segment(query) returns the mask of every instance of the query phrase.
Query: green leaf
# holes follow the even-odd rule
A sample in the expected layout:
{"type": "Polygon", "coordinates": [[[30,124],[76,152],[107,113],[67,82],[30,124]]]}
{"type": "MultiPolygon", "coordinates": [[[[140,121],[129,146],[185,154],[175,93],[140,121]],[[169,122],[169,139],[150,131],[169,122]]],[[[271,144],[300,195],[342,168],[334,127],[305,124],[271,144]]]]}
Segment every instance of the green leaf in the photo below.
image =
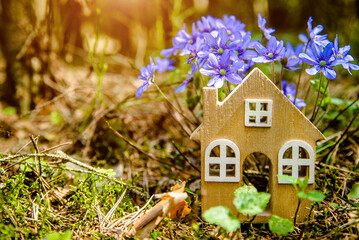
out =
{"type": "Polygon", "coordinates": [[[72,238],[72,232],[69,230],[67,230],[62,234],[58,232],[49,233],[45,238],[45,239],[50,240],[71,240],[72,238]]]}
{"type": "Polygon", "coordinates": [[[315,80],[310,80],[310,85],[314,90],[315,91],[317,92],[319,88],[319,80],[317,79],[313,79],[315,80]]]}
{"type": "Polygon", "coordinates": [[[349,198],[359,198],[359,184],[357,183],[355,183],[352,188],[349,194],[348,195],[349,198]]]}
{"type": "Polygon", "coordinates": [[[233,202],[239,212],[245,214],[252,215],[256,215],[264,211],[266,207],[269,202],[270,196],[270,194],[266,193],[262,193],[254,192],[253,189],[247,188],[246,188],[242,191],[238,191],[236,192],[236,196],[233,202]]]}
{"type": "Polygon", "coordinates": [[[294,185],[298,184],[299,179],[295,177],[287,175],[277,175],[280,180],[290,183],[294,185]]]}
{"type": "Polygon", "coordinates": [[[322,144],[316,147],[316,152],[317,154],[331,147],[337,143],[334,141],[333,142],[324,144],[322,144]]]}
{"type": "Polygon", "coordinates": [[[218,225],[225,229],[226,231],[231,232],[235,231],[235,230],[239,229],[240,225],[240,221],[236,218],[232,217],[229,209],[225,207],[221,206],[217,206],[211,208],[204,212],[203,216],[204,220],[208,222],[209,223],[218,225]]]}
{"type": "Polygon", "coordinates": [[[301,191],[297,193],[297,196],[302,199],[306,199],[308,197],[306,193],[303,191],[301,191]]]}
{"type": "Polygon", "coordinates": [[[327,110],[328,107],[331,102],[331,98],[329,97],[325,97],[322,102],[321,106],[320,107],[325,110],[327,110]]]}
{"type": "MultiPolygon", "coordinates": [[[[310,80],[310,84],[312,88],[313,88],[315,92],[318,92],[320,80],[318,79],[313,79],[315,80],[310,80]]],[[[325,89],[326,83],[326,82],[324,79],[321,84],[321,86],[320,90],[321,94],[323,94],[325,89]]],[[[326,94],[327,96],[328,92],[328,90],[326,94]]]]}
{"type": "Polygon", "coordinates": [[[331,98],[331,104],[333,104],[339,106],[344,104],[345,102],[345,101],[339,98],[331,98]]]}
{"type": "Polygon", "coordinates": [[[224,99],[226,96],[226,94],[224,90],[223,89],[219,89],[218,94],[218,96],[219,100],[224,99]]]}
{"type": "Polygon", "coordinates": [[[293,232],[294,230],[294,224],[290,220],[274,215],[273,214],[269,220],[269,227],[272,232],[278,235],[282,235],[285,236],[289,233],[293,232]]]}
{"type": "Polygon", "coordinates": [[[235,190],[234,195],[237,196],[243,193],[245,193],[252,192],[257,193],[257,189],[256,188],[252,186],[245,185],[241,187],[239,187],[239,188],[235,190]]]}
{"type": "Polygon", "coordinates": [[[307,178],[309,177],[305,177],[303,180],[303,181],[300,179],[298,179],[298,183],[299,187],[301,190],[305,190],[307,188],[309,179],[307,178]]]}
{"type": "Polygon", "coordinates": [[[5,108],[1,111],[5,114],[11,116],[16,114],[16,108],[14,107],[10,107],[10,106],[5,108]]]}
{"type": "Polygon", "coordinates": [[[320,192],[315,192],[311,191],[307,193],[307,197],[310,201],[319,202],[323,201],[325,199],[325,195],[324,194],[320,192]]]}

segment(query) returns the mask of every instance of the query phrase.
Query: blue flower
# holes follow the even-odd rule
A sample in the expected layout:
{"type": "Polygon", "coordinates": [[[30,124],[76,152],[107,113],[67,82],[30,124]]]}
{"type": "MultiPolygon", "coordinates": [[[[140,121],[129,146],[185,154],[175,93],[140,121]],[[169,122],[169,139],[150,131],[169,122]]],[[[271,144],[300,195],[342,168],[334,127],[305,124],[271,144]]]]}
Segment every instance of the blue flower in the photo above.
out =
{"type": "Polygon", "coordinates": [[[184,24],[183,29],[179,31],[173,39],[172,41],[173,45],[173,47],[171,48],[165,49],[161,51],[161,55],[167,58],[173,55],[177,54],[178,50],[183,50],[188,44],[192,44],[195,42],[196,38],[195,34],[194,34],[196,31],[195,25],[193,23],[192,30],[192,35],[188,33],[187,32],[186,28],[186,24],[184,24]]]}
{"type": "Polygon", "coordinates": [[[253,58],[258,56],[257,52],[253,50],[249,49],[248,50],[249,46],[253,45],[253,42],[251,42],[251,33],[249,32],[242,37],[241,34],[236,35],[236,40],[228,44],[229,49],[231,49],[235,51],[231,52],[235,57],[236,58],[232,60],[238,60],[242,59],[245,60],[249,60],[253,58]]]}
{"type": "Polygon", "coordinates": [[[235,40],[235,34],[238,33],[245,35],[244,34],[246,33],[244,29],[245,29],[245,24],[240,22],[235,16],[231,16],[225,15],[221,18],[223,19],[217,19],[216,24],[218,29],[224,28],[226,30],[230,40],[235,40]]]}
{"type": "Polygon", "coordinates": [[[330,43],[325,46],[325,48],[322,48],[315,44],[310,44],[310,50],[312,51],[307,51],[307,53],[300,53],[299,56],[302,60],[310,65],[313,65],[313,67],[309,69],[306,69],[306,72],[311,75],[316,75],[321,69],[323,73],[328,79],[332,79],[336,78],[336,74],[335,70],[330,67],[343,63],[342,62],[335,59],[333,55],[333,50],[334,48],[333,43],[330,43]]]}
{"type": "Polygon", "coordinates": [[[275,30],[275,29],[270,28],[266,28],[266,22],[267,24],[266,18],[263,18],[259,12],[258,17],[258,25],[261,30],[262,30],[263,34],[266,37],[264,38],[270,39],[272,37],[271,34],[276,31],[275,30]]]}
{"type": "Polygon", "coordinates": [[[175,60],[170,60],[166,58],[162,59],[158,57],[156,57],[155,60],[157,68],[155,69],[159,72],[157,73],[162,73],[166,71],[170,71],[175,69],[176,68],[172,65],[174,61],[175,60]]]}
{"type": "Polygon", "coordinates": [[[182,91],[186,88],[188,84],[194,75],[198,70],[197,65],[195,64],[191,64],[191,72],[189,72],[185,81],[183,81],[183,82],[180,86],[175,89],[175,93],[182,91]]]}
{"type": "Polygon", "coordinates": [[[189,45],[184,49],[182,51],[179,55],[182,56],[187,55],[188,57],[187,63],[190,64],[192,64],[198,61],[199,68],[203,66],[203,64],[207,58],[207,53],[206,55],[205,53],[206,57],[200,57],[199,54],[200,56],[199,52],[208,52],[209,50],[209,46],[208,48],[207,44],[204,44],[204,39],[199,37],[197,37],[196,42],[193,44],[189,45]]]}
{"type": "Polygon", "coordinates": [[[257,43],[255,47],[255,48],[260,55],[263,55],[253,58],[252,57],[252,61],[258,63],[266,63],[281,59],[284,56],[285,50],[284,46],[283,48],[284,43],[283,40],[279,41],[273,36],[272,36],[267,43],[267,48],[264,47],[261,43],[257,43]]]}
{"type": "Polygon", "coordinates": [[[225,80],[235,84],[238,84],[242,82],[242,78],[238,75],[237,71],[243,67],[244,63],[243,61],[239,61],[235,62],[231,65],[229,50],[225,50],[222,55],[218,59],[213,53],[209,53],[208,60],[205,65],[200,71],[203,75],[212,76],[207,85],[209,86],[213,86],[220,89],[223,85],[225,80]]]}
{"type": "Polygon", "coordinates": [[[217,29],[216,18],[213,17],[209,15],[210,16],[205,17],[203,16],[201,17],[202,21],[198,20],[197,23],[197,29],[198,31],[203,33],[207,32],[208,33],[212,32],[212,31],[217,29]]]}
{"type": "Polygon", "coordinates": [[[147,89],[150,84],[154,84],[152,82],[154,73],[157,67],[153,62],[152,58],[150,56],[150,64],[146,67],[142,67],[140,70],[141,75],[138,76],[138,79],[145,82],[144,83],[144,84],[137,89],[135,95],[136,97],[140,98],[145,90],[147,89]]]}
{"type": "Polygon", "coordinates": [[[334,55],[337,60],[342,60],[342,64],[343,68],[347,69],[351,75],[351,69],[355,70],[359,70],[359,65],[358,65],[351,63],[350,62],[350,61],[354,61],[354,58],[350,55],[348,54],[351,48],[351,46],[349,45],[339,48],[338,37],[338,35],[337,34],[334,44],[334,55]]]}
{"type": "Polygon", "coordinates": [[[325,47],[331,41],[327,40],[327,34],[323,35],[318,35],[323,31],[324,27],[321,25],[317,25],[313,30],[312,25],[313,19],[314,18],[310,17],[307,23],[308,27],[309,39],[308,38],[305,34],[300,34],[299,37],[304,43],[308,43],[308,41],[314,42],[316,44],[322,47],[325,47]]]}
{"type": "Polygon", "coordinates": [[[284,67],[285,68],[291,70],[296,70],[300,68],[301,67],[295,67],[299,64],[303,62],[302,61],[299,57],[299,54],[303,52],[304,48],[304,44],[300,44],[296,47],[295,51],[292,45],[288,42],[286,46],[286,50],[285,53],[284,58],[281,59],[281,63],[284,67]]]}
{"type": "Polygon", "coordinates": [[[296,87],[295,83],[292,83],[288,85],[287,81],[284,80],[280,83],[282,84],[283,94],[294,104],[295,101],[295,106],[299,109],[300,109],[306,106],[306,104],[304,100],[302,99],[298,99],[298,98],[295,100],[296,91],[296,87]]]}
{"type": "Polygon", "coordinates": [[[207,58],[209,53],[212,53],[217,56],[223,54],[226,49],[229,49],[228,42],[228,36],[227,31],[223,28],[221,29],[220,29],[216,38],[211,35],[213,34],[208,33],[204,33],[203,36],[205,40],[205,43],[209,46],[209,50],[207,51],[200,51],[198,54],[200,57],[207,58]]]}

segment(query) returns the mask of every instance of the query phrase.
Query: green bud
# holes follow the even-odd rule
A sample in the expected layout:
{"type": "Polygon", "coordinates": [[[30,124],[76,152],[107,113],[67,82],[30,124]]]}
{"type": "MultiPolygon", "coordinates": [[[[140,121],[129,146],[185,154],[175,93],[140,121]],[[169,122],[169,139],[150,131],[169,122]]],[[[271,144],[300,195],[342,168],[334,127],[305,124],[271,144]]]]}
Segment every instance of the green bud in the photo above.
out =
{"type": "Polygon", "coordinates": [[[226,70],[222,69],[221,68],[220,73],[222,76],[226,74],[226,70]]]}
{"type": "Polygon", "coordinates": [[[322,60],[323,61],[319,61],[321,62],[319,63],[321,67],[324,67],[326,65],[326,61],[322,60]]]}
{"type": "Polygon", "coordinates": [[[219,54],[222,54],[224,50],[221,48],[219,48],[218,51],[219,54]]]}
{"type": "Polygon", "coordinates": [[[274,57],[273,53],[269,53],[268,56],[269,58],[273,58],[274,57]]]}

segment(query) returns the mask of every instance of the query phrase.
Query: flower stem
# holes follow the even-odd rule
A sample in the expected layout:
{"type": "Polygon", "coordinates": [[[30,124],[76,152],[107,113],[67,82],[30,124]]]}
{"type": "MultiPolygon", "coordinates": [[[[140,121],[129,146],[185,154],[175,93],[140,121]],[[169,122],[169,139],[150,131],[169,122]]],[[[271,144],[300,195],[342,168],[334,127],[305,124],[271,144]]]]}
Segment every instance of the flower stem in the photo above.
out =
{"type": "Polygon", "coordinates": [[[321,98],[319,105],[317,109],[317,111],[314,116],[313,120],[315,119],[319,111],[321,106],[327,90],[329,84],[329,80],[327,80],[327,83],[324,91],[321,98]]]}
{"type": "Polygon", "coordinates": [[[227,97],[230,93],[230,87],[228,81],[226,81],[225,84],[225,91],[227,97]]]}
{"type": "Polygon", "coordinates": [[[317,109],[317,105],[320,93],[322,81],[322,70],[320,73],[320,78],[318,92],[317,97],[315,101],[315,103],[312,114],[311,120],[312,122],[314,121],[317,109]]]}
{"type": "Polygon", "coordinates": [[[279,81],[278,85],[279,83],[279,89],[282,90],[282,84],[284,72],[284,67],[285,66],[281,65],[281,71],[279,81]]]}
{"type": "MultiPolygon", "coordinates": [[[[204,78],[202,74],[201,73],[199,77],[201,81],[201,85],[200,87],[201,89],[204,85],[205,87],[205,82],[204,78]]],[[[198,62],[196,59],[197,73],[200,69],[200,67],[198,62]]],[[[194,77],[194,73],[192,71],[192,73],[194,77]]]]}
{"type": "Polygon", "coordinates": [[[272,68],[272,81],[275,85],[276,84],[275,77],[275,70],[274,61],[271,62],[272,68]]]}
{"type": "MultiPolygon", "coordinates": [[[[296,92],[294,100],[294,105],[296,104],[296,100],[298,95],[299,87],[301,81],[301,77],[304,66],[304,60],[302,63],[301,70],[300,70],[297,84],[296,88],[296,92]]],[[[306,44],[306,46],[304,52],[307,52],[308,47],[310,42],[310,39],[306,44]]]]}
{"type": "Polygon", "coordinates": [[[301,204],[302,200],[302,199],[299,199],[299,200],[295,213],[293,222],[295,226],[296,223],[297,217],[297,215],[301,204]]]}
{"type": "Polygon", "coordinates": [[[162,91],[159,87],[155,81],[152,81],[155,86],[159,92],[169,104],[169,105],[174,108],[173,109],[179,113],[182,117],[190,123],[194,125],[194,123],[185,116],[182,111],[179,110],[168,98],[162,91]]]}
{"type": "Polygon", "coordinates": [[[302,64],[301,70],[300,70],[298,79],[296,87],[296,92],[294,100],[294,105],[296,104],[296,100],[298,95],[299,87],[301,81],[301,77],[304,65],[304,61],[302,64]]]}

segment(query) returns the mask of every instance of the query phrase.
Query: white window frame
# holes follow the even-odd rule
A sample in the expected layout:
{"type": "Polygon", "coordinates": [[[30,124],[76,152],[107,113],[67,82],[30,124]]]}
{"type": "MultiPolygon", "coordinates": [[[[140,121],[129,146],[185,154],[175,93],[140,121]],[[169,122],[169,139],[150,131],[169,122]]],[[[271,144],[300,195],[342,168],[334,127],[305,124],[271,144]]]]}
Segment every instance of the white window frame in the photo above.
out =
{"type": "MultiPolygon", "coordinates": [[[[278,159],[278,175],[283,175],[283,170],[284,166],[292,166],[292,176],[298,178],[299,176],[299,166],[309,166],[309,175],[308,184],[314,184],[314,171],[315,153],[312,147],[307,143],[301,140],[292,140],[285,143],[282,147],[279,152],[278,159]],[[304,148],[307,152],[310,158],[299,158],[299,147],[304,148]],[[283,158],[285,152],[290,148],[292,148],[292,158],[283,158]]],[[[281,184],[290,184],[290,183],[282,180],[278,178],[278,183],[281,184]]],[[[300,177],[301,181],[305,177],[300,177]]]]}
{"type": "Polygon", "coordinates": [[[235,143],[229,140],[225,139],[217,139],[210,143],[207,147],[205,153],[205,182],[240,182],[240,153],[238,148],[235,143]],[[219,176],[210,176],[210,164],[219,164],[220,168],[220,172],[219,176]],[[235,172],[234,176],[226,177],[226,170],[227,164],[233,164],[235,167],[235,172]],[[220,157],[210,157],[211,152],[216,146],[220,146],[220,157]],[[227,157],[227,146],[233,149],[235,157],[227,157]]]}
{"type": "Polygon", "coordinates": [[[246,99],[245,102],[245,126],[250,127],[271,127],[272,121],[272,100],[268,99],[246,99]],[[265,110],[261,110],[261,104],[267,104],[267,109],[265,110]],[[255,110],[251,110],[250,107],[251,104],[255,104],[255,110]],[[265,122],[261,122],[261,118],[264,118],[262,117],[267,117],[267,121],[265,122]],[[255,122],[250,121],[251,117],[255,117],[255,122]]]}

